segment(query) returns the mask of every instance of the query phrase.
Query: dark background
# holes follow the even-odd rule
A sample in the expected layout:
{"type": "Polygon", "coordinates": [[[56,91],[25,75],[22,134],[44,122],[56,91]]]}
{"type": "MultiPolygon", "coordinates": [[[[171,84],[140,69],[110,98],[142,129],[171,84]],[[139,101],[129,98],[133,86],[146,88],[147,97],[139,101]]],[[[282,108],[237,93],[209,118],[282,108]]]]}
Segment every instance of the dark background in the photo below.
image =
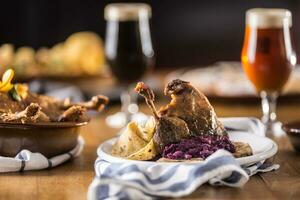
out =
{"type": "MultiPolygon", "coordinates": [[[[203,65],[222,60],[239,60],[244,31],[245,11],[250,8],[257,7],[278,7],[287,8],[291,10],[293,14],[293,30],[297,48],[296,51],[299,52],[300,43],[300,21],[299,17],[300,9],[300,1],[294,0],[213,0],[206,1],[202,0],[162,0],[160,1],[141,1],[151,4],[153,11],[152,25],[153,39],[156,52],[157,62],[157,67],[175,67],[197,65],[203,65]]],[[[71,34],[75,32],[88,30],[97,32],[103,39],[105,35],[105,22],[103,16],[104,6],[109,3],[122,1],[84,0],[9,0],[1,2],[0,18],[1,22],[0,27],[0,44],[5,43],[12,43],[17,47],[27,45],[36,48],[43,46],[51,46],[66,39],[71,34]]]]}

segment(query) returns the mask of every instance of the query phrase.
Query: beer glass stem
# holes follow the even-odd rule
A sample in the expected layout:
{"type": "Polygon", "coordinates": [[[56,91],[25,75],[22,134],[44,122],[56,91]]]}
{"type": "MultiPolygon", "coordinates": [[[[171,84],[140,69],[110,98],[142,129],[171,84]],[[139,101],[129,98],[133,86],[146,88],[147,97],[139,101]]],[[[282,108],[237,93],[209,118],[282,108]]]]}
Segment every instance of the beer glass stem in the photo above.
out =
{"type": "Polygon", "coordinates": [[[273,123],[276,122],[276,106],[277,102],[278,94],[277,92],[272,92],[270,93],[263,91],[260,94],[260,95],[262,99],[262,107],[263,113],[262,122],[267,126],[272,126],[273,123]]]}
{"type": "Polygon", "coordinates": [[[135,92],[134,91],[132,86],[130,86],[126,89],[128,90],[123,90],[123,92],[121,94],[121,110],[124,114],[125,113],[126,120],[126,124],[131,121],[132,115],[138,113],[137,96],[135,92]]]}

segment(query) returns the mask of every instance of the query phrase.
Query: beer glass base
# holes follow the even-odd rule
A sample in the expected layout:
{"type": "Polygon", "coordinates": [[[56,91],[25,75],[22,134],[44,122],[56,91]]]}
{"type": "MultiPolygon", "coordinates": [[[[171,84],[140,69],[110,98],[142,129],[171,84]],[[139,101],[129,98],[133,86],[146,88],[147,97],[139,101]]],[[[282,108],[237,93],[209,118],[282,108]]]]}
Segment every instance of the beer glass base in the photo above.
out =
{"type": "Polygon", "coordinates": [[[264,122],[262,121],[265,126],[265,135],[268,137],[280,137],[284,135],[285,134],[283,130],[282,129],[282,123],[279,121],[274,121],[264,122]]]}

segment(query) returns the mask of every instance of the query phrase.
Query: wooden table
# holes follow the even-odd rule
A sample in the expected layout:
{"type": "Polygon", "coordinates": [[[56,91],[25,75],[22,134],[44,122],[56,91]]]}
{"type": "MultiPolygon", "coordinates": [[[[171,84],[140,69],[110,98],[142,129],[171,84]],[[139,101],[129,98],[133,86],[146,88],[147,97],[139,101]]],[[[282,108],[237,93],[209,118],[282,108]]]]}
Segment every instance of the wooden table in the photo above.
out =
{"type": "MultiPolygon", "coordinates": [[[[19,173],[1,174],[0,179],[0,199],[86,199],[86,195],[88,187],[94,176],[94,172],[93,165],[96,158],[96,149],[99,144],[105,140],[114,136],[118,130],[108,128],[104,120],[107,114],[117,111],[120,107],[111,107],[109,112],[95,118],[92,121],[89,125],[83,128],[82,134],[86,142],[85,148],[81,156],[67,163],[53,169],[47,170],[19,173]]],[[[285,136],[280,138],[276,138],[276,141],[279,145],[279,151],[274,161],[282,166],[278,171],[257,175],[251,178],[249,182],[241,189],[224,187],[212,187],[208,185],[204,185],[187,198],[212,199],[300,199],[300,155],[293,150],[290,143],[285,136]]],[[[216,111],[219,116],[261,116],[259,104],[252,105],[234,104],[226,104],[218,102],[213,102],[216,111]]],[[[284,122],[297,119],[300,119],[300,103],[291,104],[287,103],[279,105],[278,112],[279,119],[284,122]]],[[[143,104],[142,109],[147,112],[149,111],[143,104]]]]}

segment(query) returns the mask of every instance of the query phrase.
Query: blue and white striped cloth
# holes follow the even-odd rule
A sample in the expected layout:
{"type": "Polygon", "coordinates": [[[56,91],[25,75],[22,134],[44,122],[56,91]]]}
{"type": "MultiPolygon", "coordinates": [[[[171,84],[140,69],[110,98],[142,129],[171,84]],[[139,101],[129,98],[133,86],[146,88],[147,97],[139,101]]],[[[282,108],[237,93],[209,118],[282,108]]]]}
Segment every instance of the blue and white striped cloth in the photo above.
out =
{"type": "Polygon", "coordinates": [[[182,197],[190,194],[203,184],[207,182],[212,185],[223,185],[233,187],[241,187],[248,181],[249,177],[259,172],[266,172],[278,169],[280,165],[260,162],[248,167],[242,168],[230,153],[224,150],[219,150],[206,159],[203,163],[195,164],[185,164],[167,165],[148,163],[138,164],[126,163],[122,164],[118,163],[110,163],[99,158],[96,161],[95,166],[96,176],[89,188],[88,195],[88,200],[99,199],[151,199],[159,197],[182,197]]]}
{"type": "Polygon", "coordinates": [[[49,158],[46,157],[42,154],[38,152],[32,152],[28,150],[25,149],[21,151],[14,157],[8,157],[0,156],[0,173],[9,172],[19,172],[35,170],[48,169],[55,167],[71,159],[80,155],[83,149],[84,145],[84,140],[81,136],[80,138],[79,136],[77,145],[71,150],[68,152],[49,158]]]}
{"type": "MultiPolygon", "coordinates": [[[[223,185],[233,187],[242,187],[249,179],[249,177],[259,172],[266,172],[278,169],[279,165],[275,164],[265,163],[264,161],[248,166],[241,167],[236,161],[230,153],[224,150],[219,150],[209,157],[204,162],[197,164],[187,164],[179,163],[175,165],[148,163],[139,164],[127,163],[110,163],[100,158],[96,159],[95,168],[96,176],[89,188],[88,195],[88,200],[101,199],[151,199],[159,197],[182,197],[190,194],[203,184],[208,183],[212,185],[223,185]]],[[[254,118],[247,118],[221,118],[220,120],[228,130],[249,132],[257,135],[264,136],[264,127],[258,119],[254,118]]]]}

